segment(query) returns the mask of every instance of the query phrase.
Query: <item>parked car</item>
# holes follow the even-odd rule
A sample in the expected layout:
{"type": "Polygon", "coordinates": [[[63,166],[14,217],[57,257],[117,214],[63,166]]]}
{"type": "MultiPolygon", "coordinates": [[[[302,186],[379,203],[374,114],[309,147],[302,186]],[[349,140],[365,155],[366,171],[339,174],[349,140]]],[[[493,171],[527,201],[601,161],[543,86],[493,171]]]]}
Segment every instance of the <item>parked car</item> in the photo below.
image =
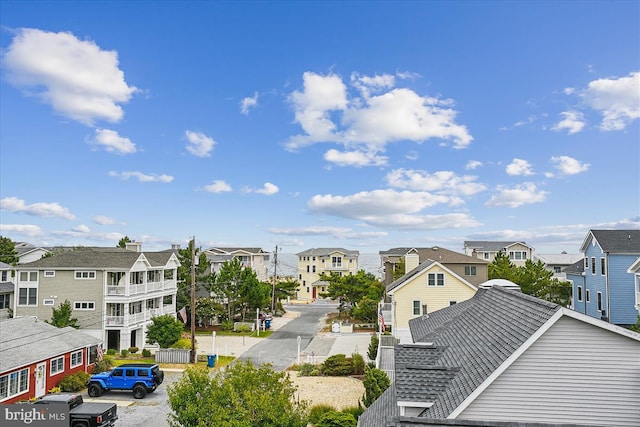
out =
{"type": "Polygon", "coordinates": [[[145,397],[147,393],[153,392],[164,381],[164,374],[157,364],[138,364],[133,363],[121,365],[108,372],[93,374],[87,383],[88,393],[90,397],[98,397],[106,391],[115,390],[133,391],[133,396],[137,399],[141,399],[145,397]]]}
{"type": "Polygon", "coordinates": [[[36,405],[55,404],[66,404],[69,411],[69,427],[112,427],[118,418],[117,413],[117,405],[113,403],[102,403],[84,402],[81,394],[67,393],[47,394],[32,403],[36,405]]]}

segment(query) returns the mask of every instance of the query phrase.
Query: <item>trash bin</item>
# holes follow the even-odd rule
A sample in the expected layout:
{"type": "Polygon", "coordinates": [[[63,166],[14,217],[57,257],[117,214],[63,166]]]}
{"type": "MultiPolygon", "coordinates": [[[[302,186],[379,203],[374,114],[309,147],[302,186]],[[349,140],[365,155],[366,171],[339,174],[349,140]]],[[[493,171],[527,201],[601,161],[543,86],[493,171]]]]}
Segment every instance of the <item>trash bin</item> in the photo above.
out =
{"type": "Polygon", "coordinates": [[[264,320],[265,324],[265,328],[267,329],[270,329],[271,324],[271,320],[273,320],[268,318],[264,320]]]}
{"type": "Polygon", "coordinates": [[[207,364],[209,368],[215,367],[216,355],[214,354],[209,354],[211,355],[207,355],[207,364]]]}

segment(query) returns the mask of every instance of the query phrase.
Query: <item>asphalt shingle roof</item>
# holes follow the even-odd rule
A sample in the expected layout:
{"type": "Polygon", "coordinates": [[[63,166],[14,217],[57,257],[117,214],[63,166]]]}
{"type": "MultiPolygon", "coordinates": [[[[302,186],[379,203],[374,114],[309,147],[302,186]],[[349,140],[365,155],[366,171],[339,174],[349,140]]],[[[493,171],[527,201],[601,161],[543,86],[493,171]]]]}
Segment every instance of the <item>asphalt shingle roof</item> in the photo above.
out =
{"type": "Polygon", "coordinates": [[[36,261],[23,264],[18,268],[23,269],[35,268],[40,269],[50,268],[55,269],[75,268],[90,269],[123,268],[127,269],[132,267],[139,258],[144,255],[152,266],[161,267],[165,265],[173,253],[172,251],[149,252],[139,252],[118,248],[80,248],[75,250],[63,252],[50,257],[42,258],[36,261]]]}
{"type": "Polygon", "coordinates": [[[393,248],[386,251],[379,251],[379,255],[402,256],[414,249],[418,254],[420,262],[423,262],[427,260],[436,260],[443,264],[488,264],[487,261],[443,248],[435,246],[430,248],[411,248],[407,247],[397,248],[393,248]]]}
{"type": "Polygon", "coordinates": [[[600,246],[605,252],[616,253],[629,253],[636,254],[640,253],[640,230],[591,230],[590,232],[597,241],[600,246]]]}
{"type": "Polygon", "coordinates": [[[313,248],[300,252],[295,255],[300,256],[327,256],[335,252],[340,252],[348,256],[355,256],[359,255],[359,251],[355,250],[349,250],[342,248],[313,248]]]}
{"type": "Polygon", "coordinates": [[[396,403],[395,393],[396,394],[395,386],[393,384],[388,388],[387,388],[377,400],[367,408],[365,412],[358,418],[358,427],[380,427],[385,425],[384,420],[399,416],[399,409],[396,403]]]}
{"type": "Polygon", "coordinates": [[[70,351],[100,344],[102,340],[70,327],[57,328],[33,317],[20,317],[0,321],[0,372],[4,372],[39,361],[54,357],[70,351]]]}
{"type": "Polygon", "coordinates": [[[518,243],[528,246],[524,241],[465,241],[464,243],[465,247],[474,248],[479,249],[483,251],[496,252],[504,250],[505,248],[518,243]]]}

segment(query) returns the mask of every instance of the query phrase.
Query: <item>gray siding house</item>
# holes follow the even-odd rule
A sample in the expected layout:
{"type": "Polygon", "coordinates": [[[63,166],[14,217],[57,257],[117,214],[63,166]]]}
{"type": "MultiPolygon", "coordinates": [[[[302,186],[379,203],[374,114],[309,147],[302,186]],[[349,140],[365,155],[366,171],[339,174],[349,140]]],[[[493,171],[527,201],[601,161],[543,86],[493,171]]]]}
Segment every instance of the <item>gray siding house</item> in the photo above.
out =
{"type": "MultiPolygon", "coordinates": [[[[15,316],[33,316],[43,320],[51,319],[53,309],[66,300],[70,301],[73,310],[72,316],[76,318],[81,329],[105,342],[107,347],[119,350],[135,346],[141,348],[145,347],[146,329],[154,316],[165,314],[176,315],[177,269],[180,264],[173,251],[149,252],[117,248],[105,248],[93,247],[64,252],[16,267],[16,295],[13,308],[15,316]]],[[[133,249],[139,249],[139,245],[132,245],[133,249]]]]}
{"type": "Polygon", "coordinates": [[[421,425],[566,425],[639,426],[640,419],[640,334],[527,295],[498,287],[480,289],[472,299],[409,321],[414,344],[396,345],[393,357],[394,383],[358,420],[358,427],[421,425]]]}

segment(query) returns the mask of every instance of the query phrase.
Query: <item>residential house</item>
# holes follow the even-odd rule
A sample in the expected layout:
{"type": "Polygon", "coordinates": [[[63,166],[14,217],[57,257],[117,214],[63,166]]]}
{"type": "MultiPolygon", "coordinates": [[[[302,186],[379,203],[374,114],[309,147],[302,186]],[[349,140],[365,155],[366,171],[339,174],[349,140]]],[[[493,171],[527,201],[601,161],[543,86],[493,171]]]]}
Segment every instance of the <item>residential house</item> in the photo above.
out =
{"type": "Polygon", "coordinates": [[[428,248],[394,248],[379,252],[381,259],[381,263],[384,269],[384,282],[385,286],[389,285],[393,280],[393,272],[396,266],[404,262],[405,268],[403,273],[407,273],[420,264],[428,260],[433,260],[437,261],[470,283],[476,286],[486,281],[488,277],[488,262],[484,260],[439,247],[435,246],[428,248]]]}
{"type": "Polygon", "coordinates": [[[390,303],[385,304],[383,314],[385,323],[392,325],[391,329],[393,336],[399,339],[401,343],[410,342],[409,321],[413,319],[472,298],[475,294],[478,288],[438,261],[427,260],[390,284],[386,288],[387,299],[390,303]]]}
{"type": "Polygon", "coordinates": [[[586,290],[585,281],[584,261],[582,259],[569,266],[564,268],[564,272],[566,276],[566,280],[572,284],[572,297],[570,307],[571,308],[583,314],[587,312],[587,302],[590,301],[590,290],[586,290]]]}
{"type": "Polygon", "coordinates": [[[318,298],[320,293],[326,292],[328,286],[328,282],[320,280],[321,274],[329,275],[333,273],[340,275],[355,275],[358,271],[358,261],[359,251],[348,250],[341,248],[312,248],[296,254],[298,259],[297,264],[297,274],[300,287],[297,293],[297,299],[306,300],[312,300],[318,298]]]}
{"type": "Polygon", "coordinates": [[[535,253],[533,256],[533,262],[541,261],[545,266],[546,269],[554,273],[554,277],[561,281],[567,280],[565,269],[577,262],[582,261],[584,255],[580,254],[570,254],[566,252],[563,252],[559,254],[543,254],[535,253]]]}
{"type": "Polygon", "coordinates": [[[482,259],[490,263],[494,260],[498,252],[502,252],[517,266],[524,266],[527,260],[532,260],[535,249],[522,241],[464,241],[464,254],[482,259]]]}
{"type": "Polygon", "coordinates": [[[151,252],[137,252],[141,248],[135,244],[127,246],[135,250],[118,248],[83,248],[64,252],[26,264],[17,266],[17,278],[16,282],[17,296],[14,306],[14,316],[34,316],[43,320],[51,318],[52,310],[66,300],[70,301],[73,309],[72,316],[78,319],[78,323],[82,330],[106,342],[108,348],[119,350],[135,346],[140,348],[145,347],[146,329],[154,316],[166,314],[176,315],[177,269],[180,264],[175,253],[171,251],[151,252]]]}
{"type": "Polygon", "coordinates": [[[14,294],[13,271],[13,267],[10,265],[0,261],[0,319],[9,318],[11,313],[14,294]]]}
{"type": "Polygon", "coordinates": [[[628,325],[636,323],[639,311],[635,304],[636,291],[635,276],[628,270],[640,255],[640,230],[590,230],[580,248],[584,256],[584,274],[585,300],[582,305],[578,299],[580,295],[574,294],[573,299],[573,305],[575,309],[590,316],[603,319],[618,325],[628,325]]]}
{"type": "Polygon", "coordinates": [[[627,272],[634,275],[635,291],[635,307],[638,311],[640,316],[640,258],[639,256],[629,268],[627,272]]]}
{"type": "Polygon", "coordinates": [[[413,343],[396,345],[393,355],[394,383],[359,418],[358,427],[439,425],[483,426],[558,425],[639,426],[640,420],[640,334],[537,298],[499,286],[488,289],[480,289],[473,298],[422,317],[412,319],[409,323],[413,343]]]}
{"type": "Polygon", "coordinates": [[[38,247],[35,246],[26,242],[16,242],[15,247],[16,255],[18,259],[17,264],[23,264],[35,261],[52,252],[51,251],[50,248],[38,247]]]}
{"type": "Polygon", "coordinates": [[[0,402],[7,404],[42,396],[49,390],[57,386],[66,375],[78,372],[87,372],[88,366],[96,361],[99,346],[102,344],[102,340],[71,327],[57,328],[34,317],[21,317],[0,321],[0,402]]]}
{"type": "Polygon", "coordinates": [[[256,273],[258,280],[263,282],[268,281],[269,276],[270,258],[271,254],[260,248],[250,247],[214,247],[204,251],[211,265],[211,272],[219,272],[223,264],[234,259],[238,259],[243,266],[252,268],[256,273]]]}

